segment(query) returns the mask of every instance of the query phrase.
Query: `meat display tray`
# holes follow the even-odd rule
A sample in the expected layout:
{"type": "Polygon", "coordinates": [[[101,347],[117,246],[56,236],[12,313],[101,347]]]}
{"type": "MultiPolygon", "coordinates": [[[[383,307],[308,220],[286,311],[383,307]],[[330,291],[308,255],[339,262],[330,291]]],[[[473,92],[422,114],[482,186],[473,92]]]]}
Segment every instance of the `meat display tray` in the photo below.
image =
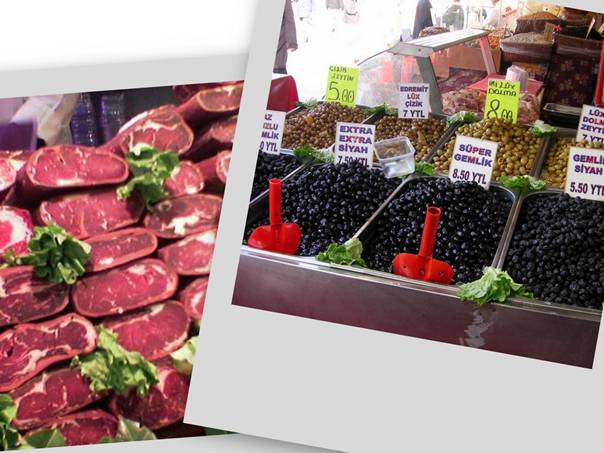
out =
{"type": "MultiPolygon", "coordinates": [[[[242,246],[232,304],[302,317],[493,351],[588,368],[592,367],[601,316],[601,311],[597,310],[522,298],[513,298],[505,303],[496,303],[481,307],[471,302],[461,302],[456,295],[457,287],[412,280],[392,274],[368,269],[318,262],[312,257],[287,256],[242,246]]],[[[493,182],[493,189],[507,191],[514,200],[493,263],[497,267],[503,266],[524,198],[514,198],[513,193],[493,182]]],[[[385,208],[407,182],[403,182],[355,235],[361,237],[371,234],[371,226],[385,208]]],[[[558,193],[560,191],[548,190],[540,193],[558,193]]]]}

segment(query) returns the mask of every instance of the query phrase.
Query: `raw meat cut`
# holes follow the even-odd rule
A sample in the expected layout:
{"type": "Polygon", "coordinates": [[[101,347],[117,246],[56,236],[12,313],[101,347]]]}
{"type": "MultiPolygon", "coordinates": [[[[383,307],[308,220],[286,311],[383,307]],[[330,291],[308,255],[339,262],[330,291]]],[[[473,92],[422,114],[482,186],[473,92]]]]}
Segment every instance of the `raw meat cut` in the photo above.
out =
{"type": "Polygon", "coordinates": [[[166,105],[145,112],[132,119],[113,139],[101,147],[115,153],[125,154],[137,144],[144,143],[161,151],[174,151],[180,155],[188,151],[193,142],[193,132],[172,105],[166,105]]]}
{"type": "Polygon", "coordinates": [[[79,368],[64,367],[53,371],[46,372],[36,377],[10,393],[17,408],[17,413],[12,422],[13,426],[20,430],[32,429],[52,421],[57,417],[76,411],[106,396],[107,392],[97,393],[90,390],[90,382],[82,376],[79,368]]]}
{"type": "Polygon", "coordinates": [[[87,271],[97,272],[119,266],[134,260],[142,258],[151,254],[156,250],[158,243],[157,238],[148,230],[144,228],[130,228],[99,235],[89,238],[85,241],[92,247],[90,258],[86,266],[87,271]]]}
{"type": "Polygon", "coordinates": [[[95,328],[87,319],[72,313],[39,324],[20,324],[0,335],[0,392],[5,392],[15,389],[54,363],[71,358],[77,355],[90,352],[96,347],[97,335],[95,328]]]}
{"type": "Polygon", "coordinates": [[[147,214],[144,220],[144,225],[155,233],[158,237],[170,239],[173,238],[180,238],[208,228],[208,227],[217,225],[220,214],[222,202],[222,197],[214,195],[202,194],[195,194],[161,201],[154,206],[155,210],[147,214]]]}
{"type": "Polygon", "coordinates": [[[224,150],[214,156],[200,162],[198,165],[204,176],[208,190],[213,191],[221,191],[224,189],[231,157],[231,150],[224,150]]]}
{"type": "Polygon", "coordinates": [[[6,252],[12,249],[15,253],[20,254],[24,253],[28,251],[28,244],[33,235],[33,221],[30,214],[27,210],[15,208],[8,206],[0,206],[0,257],[3,257],[6,252]]]}
{"type": "Polygon", "coordinates": [[[218,151],[223,149],[232,148],[238,116],[236,115],[230,117],[216,120],[205,127],[196,135],[195,140],[186,156],[195,161],[202,160],[213,155],[218,151]]]}
{"type": "Polygon", "coordinates": [[[171,301],[164,303],[152,305],[138,311],[104,321],[103,325],[117,335],[118,341],[125,349],[138,352],[148,360],[156,360],[170,354],[182,346],[187,339],[190,321],[181,303],[171,301]]]}
{"type": "Polygon", "coordinates": [[[153,430],[173,424],[183,419],[187,400],[190,378],[178,372],[172,365],[169,359],[165,359],[157,363],[159,383],[151,387],[149,393],[143,397],[138,396],[136,391],[131,391],[124,396],[117,395],[112,398],[110,405],[111,410],[116,416],[120,415],[131,420],[136,421],[153,430]]]}
{"type": "Polygon", "coordinates": [[[208,281],[208,277],[201,277],[194,280],[181,291],[179,295],[179,298],[185,308],[186,313],[194,320],[200,320],[202,316],[205,300],[208,281]]]}
{"type": "Polygon", "coordinates": [[[181,104],[189,99],[202,89],[206,89],[223,86],[227,86],[241,84],[243,81],[229,81],[227,82],[209,83],[197,84],[177,85],[173,86],[173,94],[179,104],[181,104]]]}
{"type": "Polygon", "coordinates": [[[231,115],[235,113],[239,110],[243,87],[242,82],[237,84],[206,88],[202,88],[186,101],[176,108],[188,125],[195,127],[217,117],[231,115]]]}
{"type": "Polygon", "coordinates": [[[25,434],[25,440],[37,432],[49,429],[57,429],[64,437],[66,446],[87,445],[98,444],[101,439],[105,437],[112,438],[116,436],[118,427],[118,420],[113,416],[101,410],[89,410],[58,418],[34,431],[31,431],[25,434]]]}
{"type": "Polygon", "coordinates": [[[62,227],[68,232],[78,238],[83,239],[95,235],[119,229],[135,223],[139,220],[144,209],[144,204],[141,197],[135,195],[122,202],[118,199],[114,188],[83,192],[57,197],[42,202],[35,214],[40,223],[47,224],[52,221],[62,227]]]}
{"type": "Polygon", "coordinates": [[[204,188],[205,184],[204,175],[201,169],[196,165],[189,161],[181,161],[179,166],[175,169],[170,178],[165,181],[164,186],[170,198],[173,198],[185,195],[191,195],[201,192],[204,188]]]}
{"type": "Polygon", "coordinates": [[[128,165],[122,157],[110,152],[76,145],[58,145],[39,149],[30,156],[26,166],[26,186],[30,188],[47,190],[97,186],[121,183],[128,178],[128,165]]]}
{"type": "Polygon", "coordinates": [[[36,279],[32,266],[18,266],[0,270],[0,327],[4,327],[9,325],[41,319],[60,313],[67,305],[69,300],[67,290],[64,286],[53,284],[46,280],[36,279]]]}
{"type": "Polygon", "coordinates": [[[77,281],[73,286],[71,292],[71,297],[75,310],[84,316],[91,317],[99,317],[123,313],[170,298],[175,293],[178,283],[178,275],[160,260],[148,258],[129,263],[119,267],[87,276],[77,281]]]}
{"type": "Polygon", "coordinates": [[[17,171],[11,163],[9,159],[0,157],[0,201],[4,200],[5,197],[8,191],[15,183],[17,176],[17,171]]]}
{"type": "Polygon", "coordinates": [[[216,236],[217,228],[209,228],[187,237],[173,244],[167,246],[159,250],[159,255],[168,265],[171,269],[175,269],[179,275],[188,276],[201,276],[209,274],[216,236]]]}

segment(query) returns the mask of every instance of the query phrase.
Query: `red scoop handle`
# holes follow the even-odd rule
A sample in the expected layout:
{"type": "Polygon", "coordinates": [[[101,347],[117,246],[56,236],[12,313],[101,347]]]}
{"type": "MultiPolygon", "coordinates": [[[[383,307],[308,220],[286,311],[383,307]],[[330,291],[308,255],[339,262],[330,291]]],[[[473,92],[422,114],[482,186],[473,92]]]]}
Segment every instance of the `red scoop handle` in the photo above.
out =
{"type": "Polygon", "coordinates": [[[419,252],[419,256],[427,258],[431,258],[434,250],[439,223],[441,215],[441,210],[437,207],[428,207],[425,220],[419,252]]]}
{"type": "Polygon", "coordinates": [[[282,208],[281,203],[282,187],[280,179],[274,178],[269,181],[269,217],[271,226],[280,226],[282,223],[282,208]]]}

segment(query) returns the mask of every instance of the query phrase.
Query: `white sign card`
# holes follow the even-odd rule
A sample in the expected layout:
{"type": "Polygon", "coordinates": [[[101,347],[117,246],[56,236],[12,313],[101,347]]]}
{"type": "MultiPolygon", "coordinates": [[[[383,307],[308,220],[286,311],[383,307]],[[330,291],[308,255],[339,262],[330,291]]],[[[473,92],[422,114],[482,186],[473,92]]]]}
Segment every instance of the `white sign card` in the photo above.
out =
{"type": "Polygon", "coordinates": [[[399,103],[398,114],[399,118],[410,119],[428,119],[430,111],[429,95],[430,93],[430,85],[426,83],[407,83],[399,85],[399,103]]]}
{"type": "Polygon", "coordinates": [[[449,171],[449,178],[453,181],[472,181],[477,183],[486,189],[489,188],[496,157],[498,147],[498,143],[459,135],[461,136],[457,137],[449,171]]]}
{"type": "Polygon", "coordinates": [[[577,132],[576,141],[600,142],[604,142],[604,109],[588,105],[584,105],[582,110],[579,127],[577,132]]]}
{"type": "Polygon", "coordinates": [[[375,125],[338,122],[336,126],[336,141],[334,146],[335,160],[336,164],[354,161],[356,160],[361,161],[370,168],[373,163],[373,149],[375,130],[375,125]]]}
{"type": "Polygon", "coordinates": [[[260,151],[270,154],[280,154],[281,146],[283,136],[283,132],[286,113],[278,111],[266,110],[261,134],[260,151]]]}
{"type": "Polygon", "coordinates": [[[601,150],[576,147],[570,147],[565,190],[570,196],[599,201],[604,201],[604,152],[601,150]]]}

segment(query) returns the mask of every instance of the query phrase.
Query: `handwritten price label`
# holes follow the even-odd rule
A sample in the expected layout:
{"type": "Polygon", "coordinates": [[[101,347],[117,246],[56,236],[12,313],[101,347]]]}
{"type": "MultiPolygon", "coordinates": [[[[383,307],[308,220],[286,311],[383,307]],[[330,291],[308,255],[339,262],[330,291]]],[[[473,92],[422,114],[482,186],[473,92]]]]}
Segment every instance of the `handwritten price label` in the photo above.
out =
{"type": "Polygon", "coordinates": [[[336,164],[354,161],[359,161],[371,168],[373,161],[373,147],[375,131],[375,125],[366,125],[362,124],[338,122],[336,126],[335,161],[336,164]]]}
{"type": "Polygon", "coordinates": [[[333,102],[352,107],[356,105],[359,76],[359,68],[348,67],[332,65],[329,67],[325,102],[333,102]]]}
{"type": "Polygon", "coordinates": [[[281,144],[283,136],[283,131],[286,113],[277,111],[266,110],[261,134],[260,151],[270,154],[279,154],[281,149],[281,144]]]}
{"type": "Polygon", "coordinates": [[[518,116],[520,92],[520,82],[512,82],[504,80],[489,79],[488,84],[486,102],[484,116],[487,118],[501,118],[509,120],[516,124],[518,116]]]}
{"type": "Polygon", "coordinates": [[[570,196],[599,201],[604,201],[604,154],[601,150],[576,147],[570,147],[565,192],[570,196]]]}
{"type": "Polygon", "coordinates": [[[488,190],[489,188],[498,147],[498,143],[464,136],[458,136],[456,140],[455,146],[449,171],[449,178],[453,181],[471,181],[475,182],[488,190]]]}
{"type": "Polygon", "coordinates": [[[581,119],[576,138],[577,141],[600,142],[604,142],[604,109],[584,104],[581,115],[581,119]]]}
{"type": "Polygon", "coordinates": [[[425,83],[409,83],[407,84],[401,84],[399,88],[399,105],[398,112],[399,118],[410,119],[426,119],[429,117],[430,107],[429,101],[430,85],[425,83]]]}

